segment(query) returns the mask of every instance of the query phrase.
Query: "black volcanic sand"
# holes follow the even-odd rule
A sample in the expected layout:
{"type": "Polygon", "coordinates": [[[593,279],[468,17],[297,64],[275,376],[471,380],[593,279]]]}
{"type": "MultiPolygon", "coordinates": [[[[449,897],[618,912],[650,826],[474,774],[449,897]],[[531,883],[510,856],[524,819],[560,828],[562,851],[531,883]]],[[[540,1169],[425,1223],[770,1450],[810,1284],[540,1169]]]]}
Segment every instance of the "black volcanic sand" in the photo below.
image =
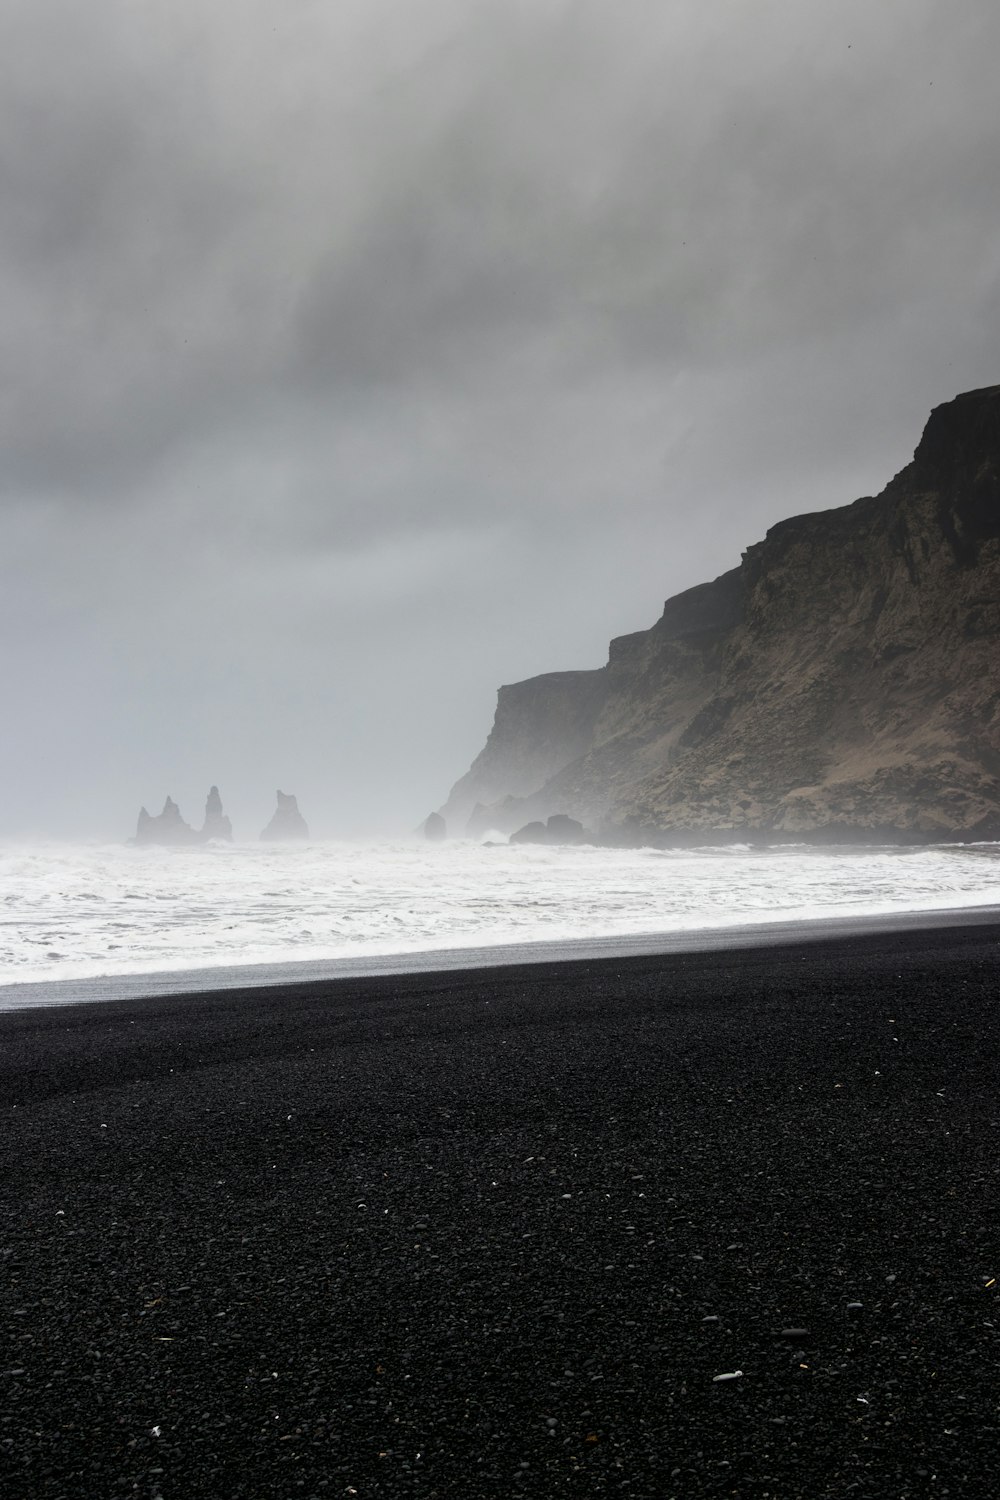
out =
{"type": "Polygon", "coordinates": [[[2,1139],[0,1490],[5,1497],[81,1500],[368,1496],[843,1497],[992,1496],[1000,1475],[1000,1295],[998,977],[1000,926],[745,951],[373,979],[0,1015],[2,1139]]]}

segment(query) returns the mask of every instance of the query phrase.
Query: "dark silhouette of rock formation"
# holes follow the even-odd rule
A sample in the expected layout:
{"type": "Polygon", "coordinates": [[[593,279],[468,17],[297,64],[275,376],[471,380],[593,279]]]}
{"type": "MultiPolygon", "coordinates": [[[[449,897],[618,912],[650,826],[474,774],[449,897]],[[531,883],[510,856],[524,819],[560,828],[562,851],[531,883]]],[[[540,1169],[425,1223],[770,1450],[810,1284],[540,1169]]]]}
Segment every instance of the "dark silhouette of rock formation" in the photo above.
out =
{"type": "Polygon", "coordinates": [[[188,845],[215,839],[232,840],[232,827],[229,819],[224,813],[221,799],[217,786],[210,788],[206,804],[204,825],[200,831],[195,830],[183,820],[178,806],[168,795],[162,813],[152,817],[144,806],[140,810],[136,833],[132,842],[136,844],[171,845],[188,845]]]}
{"type": "Polygon", "coordinates": [[[206,803],[204,824],[200,834],[203,839],[217,839],[232,842],[232,828],[230,819],[224,814],[221,798],[217,787],[213,785],[210,789],[206,803]]]}
{"type": "Polygon", "coordinates": [[[612,641],[607,665],[595,671],[553,673],[500,689],[493,731],[469,772],[456,784],[442,812],[452,826],[510,831],[564,809],[615,842],[831,839],[917,841],[1000,837],[1000,386],[969,392],[933,410],[911,463],[876,497],[782,521],[745,552],[738,568],[669,600],[653,628],[612,641]]]}
{"type": "Polygon", "coordinates": [[[540,820],[532,821],[511,834],[509,840],[511,844],[528,843],[554,845],[571,845],[588,841],[589,837],[581,823],[565,814],[553,814],[544,823],[540,820]]]}
{"type": "Polygon", "coordinates": [[[423,831],[425,838],[431,841],[441,841],[447,838],[447,826],[443,817],[438,812],[432,812],[423,823],[423,831]]]}
{"type": "Polygon", "coordinates": [[[551,814],[547,820],[547,834],[549,843],[570,844],[575,844],[589,841],[590,837],[582,824],[577,820],[565,814],[551,814]]]}
{"type": "Polygon", "coordinates": [[[267,841],[305,840],[309,838],[308,826],[298,809],[296,796],[277,790],[277,808],[270,821],[260,835],[260,839],[267,841]]]}
{"type": "Polygon", "coordinates": [[[150,815],[144,806],[140,809],[134,843],[138,844],[175,845],[193,844],[200,841],[201,836],[183,820],[179,807],[168,794],[161,814],[154,816],[150,815]]]}
{"type": "Polygon", "coordinates": [[[533,820],[510,834],[509,839],[510,844],[541,844],[548,843],[546,823],[540,820],[533,820]]]}

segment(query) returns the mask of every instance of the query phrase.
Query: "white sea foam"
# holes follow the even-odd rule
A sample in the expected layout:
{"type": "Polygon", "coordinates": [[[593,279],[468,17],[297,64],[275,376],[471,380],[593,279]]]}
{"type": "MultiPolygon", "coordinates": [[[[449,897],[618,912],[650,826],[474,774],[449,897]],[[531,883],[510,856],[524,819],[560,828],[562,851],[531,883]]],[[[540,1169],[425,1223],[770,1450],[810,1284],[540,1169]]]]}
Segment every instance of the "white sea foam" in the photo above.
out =
{"type": "Polygon", "coordinates": [[[766,922],[993,905],[1000,902],[1000,844],[898,848],[733,847],[687,850],[560,848],[412,842],[369,844],[319,843],[303,847],[259,844],[212,844],[186,849],[56,845],[0,848],[0,985],[236,966],[324,962],[451,949],[714,929],[766,922]]]}

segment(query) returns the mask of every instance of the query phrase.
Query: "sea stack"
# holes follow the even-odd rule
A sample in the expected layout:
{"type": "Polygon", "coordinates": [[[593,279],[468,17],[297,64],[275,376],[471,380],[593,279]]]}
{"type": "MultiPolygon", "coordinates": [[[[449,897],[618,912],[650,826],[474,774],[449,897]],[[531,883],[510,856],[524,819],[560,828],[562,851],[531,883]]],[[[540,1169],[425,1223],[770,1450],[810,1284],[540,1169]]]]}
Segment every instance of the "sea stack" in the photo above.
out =
{"type": "Polygon", "coordinates": [[[431,841],[441,841],[447,838],[447,826],[443,817],[438,812],[432,812],[423,823],[423,831],[425,838],[431,841]]]}
{"type": "Polygon", "coordinates": [[[298,808],[296,797],[278,790],[276,794],[277,798],[277,808],[272,818],[260,835],[261,840],[268,841],[305,840],[309,839],[309,829],[298,808]]]}
{"type": "Polygon", "coordinates": [[[152,817],[144,806],[140,809],[135,837],[130,842],[137,845],[189,845],[216,839],[231,841],[233,836],[230,819],[224,814],[221,798],[217,786],[212,786],[207,797],[204,824],[198,832],[183,820],[178,804],[168,795],[162,813],[152,817]]]}
{"type": "Polygon", "coordinates": [[[224,814],[222,800],[217,786],[212,785],[206,801],[204,824],[200,834],[203,840],[217,839],[231,842],[233,838],[232,827],[229,817],[224,814]]]}
{"type": "Polygon", "coordinates": [[[168,795],[161,813],[152,817],[144,806],[140,809],[134,843],[138,845],[183,845],[199,842],[201,836],[183,820],[178,804],[168,795]]]}

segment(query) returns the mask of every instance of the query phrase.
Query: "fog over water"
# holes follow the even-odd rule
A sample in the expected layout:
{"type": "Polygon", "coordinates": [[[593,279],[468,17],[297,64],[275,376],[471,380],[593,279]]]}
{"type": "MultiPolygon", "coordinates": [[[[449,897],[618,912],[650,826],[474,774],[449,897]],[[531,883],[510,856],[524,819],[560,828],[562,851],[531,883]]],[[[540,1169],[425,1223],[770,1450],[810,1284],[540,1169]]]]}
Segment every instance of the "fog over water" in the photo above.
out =
{"type": "Polygon", "coordinates": [[[1000,117],[996,89],[1000,10],[993,0],[851,0],[808,6],[797,0],[471,0],[105,1],[10,0],[0,15],[0,311],[0,626],[5,731],[0,738],[0,835],[126,838],[142,802],[157,812],[168,791],[194,823],[216,782],[239,835],[253,840],[272,812],[275,786],[295,793],[316,836],[412,829],[468,765],[489,730],[497,685],[542,671],[602,664],[609,637],[651,625],[667,595],[721,572],[780,518],[875,492],[908,460],[931,406],[1000,377],[1000,117]]]}

